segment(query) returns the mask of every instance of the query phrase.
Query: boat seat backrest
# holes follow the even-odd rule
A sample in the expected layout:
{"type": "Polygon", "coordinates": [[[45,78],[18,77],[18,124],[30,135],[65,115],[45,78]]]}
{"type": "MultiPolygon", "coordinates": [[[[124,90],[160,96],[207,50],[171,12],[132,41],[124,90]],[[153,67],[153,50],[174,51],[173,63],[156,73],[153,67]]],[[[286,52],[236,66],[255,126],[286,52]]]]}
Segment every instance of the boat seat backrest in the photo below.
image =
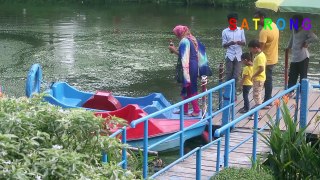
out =
{"type": "Polygon", "coordinates": [[[70,86],[66,83],[62,82],[64,83],[55,83],[52,87],[52,93],[53,97],[57,99],[59,101],[65,104],[68,104],[73,106],[77,106],[80,104],[82,104],[83,99],[88,99],[91,95],[87,94],[89,93],[84,93],[70,86]]]}
{"type": "Polygon", "coordinates": [[[127,121],[128,124],[132,122],[134,120],[136,120],[143,117],[147,115],[148,114],[137,105],[133,104],[134,105],[128,105],[121,109],[113,111],[107,112],[96,112],[95,115],[98,115],[104,117],[102,118],[106,118],[110,116],[115,116],[123,119],[127,121]]]}

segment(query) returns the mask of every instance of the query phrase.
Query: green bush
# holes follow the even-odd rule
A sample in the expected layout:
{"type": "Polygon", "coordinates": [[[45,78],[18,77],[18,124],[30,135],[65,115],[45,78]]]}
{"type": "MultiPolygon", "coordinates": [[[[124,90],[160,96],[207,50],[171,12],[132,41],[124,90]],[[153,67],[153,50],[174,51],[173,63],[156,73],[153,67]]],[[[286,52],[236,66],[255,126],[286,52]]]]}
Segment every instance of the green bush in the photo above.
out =
{"type": "Polygon", "coordinates": [[[242,168],[228,168],[222,170],[217,174],[210,179],[213,180],[255,180],[259,179],[262,180],[270,180],[274,179],[271,173],[267,171],[262,169],[258,171],[258,170],[242,168]]]}
{"type": "MultiPolygon", "coordinates": [[[[102,124],[105,120],[99,117],[95,117],[92,112],[78,109],[66,110],[48,104],[42,101],[42,97],[37,97],[32,99],[22,98],[17,99],[13,98],[0,98],[0,179],[133,179],[138,177],[130,171],[124,170],[115,163],[120,162],[122,145],[118,139],[110,138],[100,135],[103,129],[104,133],[111,134],[102,124]],[[103,150],[108,153],[108,163],[102,165],[101,158],[101,151],[103,150]]],[[[122,123],[116,119],[112,122],[115,124],[122,123]]]]}

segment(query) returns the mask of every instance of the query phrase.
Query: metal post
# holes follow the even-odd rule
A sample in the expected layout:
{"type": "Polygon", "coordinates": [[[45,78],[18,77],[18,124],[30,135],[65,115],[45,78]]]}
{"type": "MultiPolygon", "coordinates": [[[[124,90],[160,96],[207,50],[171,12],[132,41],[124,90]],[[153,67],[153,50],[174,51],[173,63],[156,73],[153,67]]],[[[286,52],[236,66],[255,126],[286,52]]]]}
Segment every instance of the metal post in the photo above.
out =
{"type": "MultiPolygon", "coordinates": [[[[223,72],[224,70],[223,63],[220,63],[219,66],[219,85],[221,85],[223,81],[223,72]]],[[[219,109],[223,108],[222,107],[222,89],[219,89],[219,109]]]]}
{"type": "Polygon", "coordinates": [[[107,158],[108,160],[107,155],[104,150],[103,152],[102,150],[102,163],[107,163],[107,158]]]}
{"type": "Polygon", "coordinates": [[[230,133],[230,128],[228,128],[225,133],[225,145],[224,160],[224,167],[228,167],[229,155],[229,149],[230,133]]]}
{"type": "MultiPolygon", "coordinates": [[[[276,124],[278,124],[280,119],[280,104],[278,108],[277,106],[276,117],[276,124]]],[[[280,103],[281,103],[281,102],[280,101],[280,103]]]]}
{"type": "Polygon", "coordinates": [[[180,132],[181,130],[180,139],[180,147],[179,147],[180,149],[179,154],[180,152],[180,156],[181,158],[184,154],[184,131],[183,133],[184,127],[184,114],[183,105],[181,105],[180,108],[180,132]]]}
{"type": "Polygon", "coordinates": [[[257,135],[258,131],[257,133],[258,127],[258,117],[259,115],[257,110],[254,114],[254,125],[253,140],[253,144],[252,155],[252,159],[253,163],[256,163],[256,153],[257,143],[258,133],[257,135]]]}
{"type": "MultiPolygon", "coordinates": [[[[123,165],[122,163],[122,168],[125,169],[127,169],[127,153],[126,148],[123,148],[122,151],[122,161],[124,161],[123,165]]],[[[126,138],[127,134],[126,131],[126,127],[124,127],[122,133],[122,144],[126,144],[126,138]]]]}
{"type": "MultiPolygon", "coordinates": [[[[232,96],[231,92],[232,94],[232,89],[231,84],[226,86],[225,87],[225,91],[223,97],[224,101],[223,99],[223,107],[228,106],[231,102],[232,97],[230,96],[232,96]]],[[[225,109],[222,113],[222,126],[226,125],[227,124],[228,124],[230,117],[230,108],[225,109]]]]}
{"type": "Polygon", "coordinates": [[[217,173],[220,169],[220,152],[221,144],[221,140],[219,140],[217,146],[217,151],[216,166],[216,171],[217,173]]]}
{"type": "Polygon", "coordinates": [[[308,104],[309,88],[309,80],[307,79],[303,79],[301,85],[301,98],[300,115],[300,128],[302,128],[306,127],[307,122],[308,108],[308,104]]]}
{"type": "Polygon", "coordinates": [[[289,57],[288,59],[289,55],[289,51],[287,48],[285,51],[285,60],[284,75],[284,88],[287,89],[288,87],[288,63],[289,59],[288,61],[289,57]]]}
{"type": "Polygon", "coordinates": [[[299,100],[301,97],[300,98],[301,94],[300,91],[301,85],[299,86],[298,87],[296,91],[296,97],[295,102],[296,104],[294,118],[294,122],[297,122],[298,116],[299,104],[299,100]]]}
{"type": "Polygon", "coordinates": [[[209,115],[209,120],[208,118],[209,124],[208,130],[209,132],[209,142],[212,142],[212,128],[213,124],[212,120],[213,122],[212,111],[212,105],[213,107],[212,102],[212,93],[209,93],[208,97],[209,96],[208,100],[209,98],[208,102],[209,100],[209,113],[208,111],[209,115]]]}
{"type": "MultiPolygon", "coordinates": [[[[235,80],[232,84],[232,102],[233,104],[231,108],[231,120],[233,121],[235,118],[235,107],[234,109],[235,105],[236,91],[235,82],[236,84],[235,80]]],[[[235,125],[234,125],[230,128],[234,129],[235,127],[235,125]]]]}
{"type": "Polygon", "coordinates": [[[144,143],[143,150],[144,148],[143,155],[143,178],[146,179],[148,174],[148,120],[145,120],[144,123],[144,136],[143,145],[144,143]]]}
{"type": "Polygon", "coordinates": [[[201,180],[201,148],[199,148],[196,152],[196,180],[201,180]]]}

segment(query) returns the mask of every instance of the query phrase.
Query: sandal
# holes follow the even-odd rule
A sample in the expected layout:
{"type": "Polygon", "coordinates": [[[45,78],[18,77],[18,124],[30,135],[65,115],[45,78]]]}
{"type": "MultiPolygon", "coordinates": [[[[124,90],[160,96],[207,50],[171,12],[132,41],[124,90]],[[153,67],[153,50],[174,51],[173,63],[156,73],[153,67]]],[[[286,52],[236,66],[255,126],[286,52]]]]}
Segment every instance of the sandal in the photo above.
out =
{"type": "MultiPolygon", "coordinates": [[[[180,113],[179,109],[178,111],[173,112],[173,114],[180,114],[180,113]]],[[[184,112],[184,115],[189,115],[188,112],[184,112]]]]}
{"type": "Polygon", "coordinates": [[[190,117],[197,117],[201,114],[199,113],[195,113],[193,112],[187,115],[190,117]]]}
{"type": "MultiPolygon", "coordinates": [[[[254,115],[252,115],[247,118],[250,120],[254,120],[254,115]]],[[[262,116],[260,115],[258,115],[258,119],[262,119],[262,116]]]]}

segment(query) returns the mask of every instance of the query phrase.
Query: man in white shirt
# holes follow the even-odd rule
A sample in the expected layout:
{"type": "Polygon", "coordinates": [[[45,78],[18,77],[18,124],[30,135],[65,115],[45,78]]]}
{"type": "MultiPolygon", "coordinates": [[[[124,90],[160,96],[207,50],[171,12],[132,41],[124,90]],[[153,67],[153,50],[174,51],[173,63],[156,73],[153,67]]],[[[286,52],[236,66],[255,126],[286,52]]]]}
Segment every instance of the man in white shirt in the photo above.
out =
{"type": "Polygon", "coordinates": [[[226,81],[233,79],[235,79],[236,85],[237,83],[239,75],[240,77],[241,68],[241,64],[242,46],[245,46],[246,42],[244,31],[244,30],[239,27],[237,27],[238,14],[236,13],[231,13],[227,16],[229,24],[229,27],[228,27],[222,31],[222,46],[227,50],[225,55],[226,67],[226,81]]]}

